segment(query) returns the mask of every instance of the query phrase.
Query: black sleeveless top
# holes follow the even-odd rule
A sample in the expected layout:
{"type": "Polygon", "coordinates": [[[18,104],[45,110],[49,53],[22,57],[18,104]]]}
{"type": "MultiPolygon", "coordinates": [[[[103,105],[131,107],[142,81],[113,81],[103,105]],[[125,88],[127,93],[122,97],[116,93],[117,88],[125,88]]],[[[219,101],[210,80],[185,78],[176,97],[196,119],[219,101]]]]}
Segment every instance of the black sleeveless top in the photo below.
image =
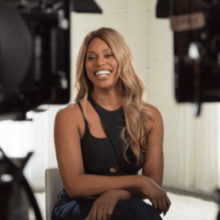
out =
{"type": "MultiPolygon", "coordinates": [[[[114,150],[109,137],[103,138],[99,138],[95,137],[90,133],[87,120],[86,120],[84,115],[83,115],[85,124],[85,131],[83,136],[81,139],[81,145],[84,167],[86,174],[107,175],[111,176],[124,175],[132,175],[136,174],[142,168],[143,164],[136,166],[136,158],[131,149],[129,148],[126,155],[131,163],[125,160],[123,152],[124,141],[120,137],[120,133],[125,123],[122,105],[119,109],[112,111],[106,110],[96,103],[94,99],[90,95],[88,99],[91,104],[92,104],[91,98],[98,109],[100,114],[101,114],[105,120],[104,126],[108,128],[113,129],[115,134],[114,138],[117,138],[117,145],[114,150]],[[115,172],[110,172],[109,169],[115,166],[120,164],[120,169],[115,172]]],[[[78,99],[77,102],[83,114],[83,111],[78,99]]]]}

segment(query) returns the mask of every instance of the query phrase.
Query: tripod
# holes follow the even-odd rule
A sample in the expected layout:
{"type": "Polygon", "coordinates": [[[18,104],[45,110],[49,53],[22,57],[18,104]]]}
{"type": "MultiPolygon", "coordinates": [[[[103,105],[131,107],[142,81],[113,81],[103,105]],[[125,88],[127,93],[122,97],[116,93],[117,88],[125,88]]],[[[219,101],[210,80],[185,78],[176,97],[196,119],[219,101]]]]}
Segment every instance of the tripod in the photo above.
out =
{"type": "MultiPolygon", "coordinates": [[[[213,199],[214,197],[214,201],[219,205],[220,208],[220,189],[216,189],[214,192],[213,199]]],[[[220,220],[220,209],[217,216],[217,220],[220,220]]]]}

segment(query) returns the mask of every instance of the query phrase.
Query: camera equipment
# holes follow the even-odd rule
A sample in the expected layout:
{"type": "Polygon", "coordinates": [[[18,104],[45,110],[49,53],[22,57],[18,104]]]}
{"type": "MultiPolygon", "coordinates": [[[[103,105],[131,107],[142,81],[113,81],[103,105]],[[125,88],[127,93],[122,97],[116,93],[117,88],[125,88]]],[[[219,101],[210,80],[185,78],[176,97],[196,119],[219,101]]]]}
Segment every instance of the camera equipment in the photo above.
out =
{"type": "Polygon", "coordinates": [[[10,0],[6,1],[0,0],[0,115],[1,119],[25,120],[26,116],[26,112],[36,108],[40,105],[45,104],[63,104],[68,102],[70,98],[70,12],[101,13],[101,10],[93,0],[41,0],[20,0],[10,0]]]}
{"type": "MultiPolygon", "coordinates": [[[[40,105],[45,104],[63,104],[68,102],[70,97],[70,15],[71,11],[83,13],[100,13],[102,12],[98,5],[92,0],[7,0],[9,1],[0,0],[0,120],[8,119],[19,120],[26,120],[26,112],[35,109],[40,105]]],[[[24,220],[28,219],[28,214],[27,197],[34,210],[36,219],[43,220],[34,195],[28,183],[23,174],[23,169],[32,153],[29,153],[26,158],[14,159],[12,160],[5,155],[2,149],[0,149],[0,201],[1,219],[7,220],[12,219],[17,219],[24,220]]],[[[38,108],[37,111],[42,111],[38,108]]]]}
{"type": "Polygon", "coordinates": [[[12,160],[6,156],[2,149],[0,147],[0,197],[0,201],[1,219],[7,220],[8,219],[17,219],[24,220],[28,219],[29,211],[29,203],[34,210],[35,214],[37,220],[42,220],[42,217],[40,211],[33,193],[26,179],[23,174],[23,170],[28,161],[32,154],[32,152],[28,153],[26,157],[12,160]]]}
{"type": "MultiPolygon", "coordinates": [[[[220,189],[216,189],[214,192],[213,196],[214,200],[218,205],[219,207],[220,205],[220,189]]],[[[220,220],[220,210],[217,216],[217,220],[220,220]]]]}
{"type": "Polygon", "coordinates": [[[196,104],[197,108],[196,113],[197,117],[200,114],[201,102],[211,102],[220,101],[220,0],[159,0],[157,4],[157,18],[169,18],[171,23],[171,27],[174,32],[174,45],[175,67],[175,97],[178,103],[190,102],[196,104]],[[168,7],[164,7],[165,2],[167,2],[168,7]]]}

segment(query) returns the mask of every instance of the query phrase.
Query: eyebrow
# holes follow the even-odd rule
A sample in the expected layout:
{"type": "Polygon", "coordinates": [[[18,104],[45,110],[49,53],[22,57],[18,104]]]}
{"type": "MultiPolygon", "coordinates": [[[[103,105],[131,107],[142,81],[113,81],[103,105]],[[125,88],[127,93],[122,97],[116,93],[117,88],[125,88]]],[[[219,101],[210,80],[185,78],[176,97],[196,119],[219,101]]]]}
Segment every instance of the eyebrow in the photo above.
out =
{"type": "MultiPolygon", "coordinates": [[[[87,51],[87,53],[97,53],[94,51],[87,51]]],[[[102,51],[104,52],[108,50],[112,50],[109,48],[105,49],[102,51]]]]}

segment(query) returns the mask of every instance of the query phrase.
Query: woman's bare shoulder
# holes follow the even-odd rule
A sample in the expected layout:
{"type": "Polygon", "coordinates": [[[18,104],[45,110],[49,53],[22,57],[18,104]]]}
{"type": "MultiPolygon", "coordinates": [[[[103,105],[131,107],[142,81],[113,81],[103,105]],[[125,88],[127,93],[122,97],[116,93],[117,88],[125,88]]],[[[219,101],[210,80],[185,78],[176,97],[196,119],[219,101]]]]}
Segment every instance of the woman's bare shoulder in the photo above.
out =
{"type": "MultiPolygon", "coordinates": [[[[144,150],[149,150],[149,147],[154,146],[161,146],[162,148],[163,136],[164,130],[163,119],[161,114],[157,107],[148,103],[145,103],[145,105],[151,112],[147,125],[148,135],[148,146],[147,144],[144,148],[144,150]],[[160,144],[157,144],[158,140],[160,144]]],[[[155,150],[158,147],[154,147],[155,150]]]]}
{"type": "Polygon", "coordinates": [[[65,107],[59,110],[56,115],[56,120],[63,121],[71,123],[74,121],[74,124],[77,124],[79,117],[80,119],[80,114],[81,114],[79,106],[77,102],[76,102],[68,104],[66,107],[65,107]]]}
{"type": "Polygon", "coordinates": [[[160,129],[158,130],[162,129],[163,131],[163,120],[162,115],[157,107],[155,107],[155,106],[148,103],[144,103],[144,104],[149,110],[150,111],[148,115],[149,116],[149,120],[147,124],[147,130],[148,130],[150,134],[152,132],[150,131],[157,129],[155,130],[160,129]]]}
{"type": "Polygon", "coordinates": [[[144,105],[149,109],[152,114],[152,117],[150,113],[150,119],[162,120],[162,116],[158,108],[155,106],[145,102],[144,105]]]}

